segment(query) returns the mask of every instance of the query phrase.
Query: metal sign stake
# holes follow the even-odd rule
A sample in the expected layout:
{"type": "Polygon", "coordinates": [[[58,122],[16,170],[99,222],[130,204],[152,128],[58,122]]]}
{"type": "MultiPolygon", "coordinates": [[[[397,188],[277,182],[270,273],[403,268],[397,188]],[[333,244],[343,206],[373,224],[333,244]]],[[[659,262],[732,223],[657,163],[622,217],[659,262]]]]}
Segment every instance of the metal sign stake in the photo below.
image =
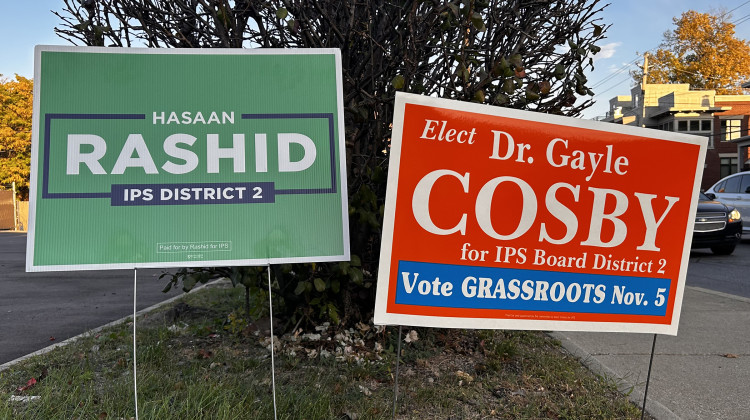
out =
{"type": "Polygon", "coordinates": [[[651,352],[648,370],[647,377],[644,394],[644,398],[642,407],[641,420],[643,420],[645,416],[648,391],[649,387],[652,368],[653,361],[654,357],[657,334],[654,334],[653,339],[651,352]]]}
{"type": "Polygon", "coordinates": [[[270,328],[271,346],[271,360],[272,382],[273,403],[274,411],[274,419],[277,419],[276,388],[275,383],[275,373],[274,350],[273,314],[272,305],[272,299],[271,276],[271,266],[269,262],[267,266],[268,270],[268,281],[269,303],[270,328]]]}
{"type": "Polygon", "coordinates": [[[402,326],[399,324],[397,351],[396,368],[395,372],[394,391],[394,401],[392,418],[395,420],[396,412],[397,408],[398,392],[398,388],[399,370],[401,350],[401,346],[402,326]]]}
{"type": "Polygon", "coordinates": [[[136,323],[137,301],[137,270],[134,266],[134,275],[133,298],[133,378],[134,386],[135,408],[135,419],[138,420],[138,400],[137,381],[136,354],[137,349],[136,344],[136,323]]]}

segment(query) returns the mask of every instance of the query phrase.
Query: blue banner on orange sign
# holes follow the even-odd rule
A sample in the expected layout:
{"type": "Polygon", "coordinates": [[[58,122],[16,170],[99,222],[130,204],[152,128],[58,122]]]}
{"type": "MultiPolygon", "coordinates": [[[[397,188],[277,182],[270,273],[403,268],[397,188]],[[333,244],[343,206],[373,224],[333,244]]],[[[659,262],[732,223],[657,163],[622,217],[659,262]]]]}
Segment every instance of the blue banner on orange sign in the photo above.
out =
{"type": "Polygon", "coordinates": [[[623,314],[663,316],[666,312],[665,299],[669,292],[670,280],[641,277],[632,277],[487,267],[480,267],[405,261],[400,261],[398,267],[399,279],[395,300],[396,304],[452,308],[468,308],[534,311],[544,313],[557,312],[623,314]]]}
{"type": "Polygon", "coordinates": [[[375,323],[449,327],[677,333],[698,188],[706,147],[706,138],[405,94],[397,94],[375,313],[375,323]],[[669,182],[660,181],[662,173],[670,173],[669,182]]]}

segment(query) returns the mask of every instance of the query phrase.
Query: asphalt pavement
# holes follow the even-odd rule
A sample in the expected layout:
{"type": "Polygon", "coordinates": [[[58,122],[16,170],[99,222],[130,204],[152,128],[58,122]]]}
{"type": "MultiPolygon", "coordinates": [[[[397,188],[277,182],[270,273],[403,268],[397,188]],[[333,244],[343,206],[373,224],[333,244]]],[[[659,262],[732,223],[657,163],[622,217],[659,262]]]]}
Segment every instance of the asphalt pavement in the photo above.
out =
{"type": "MultiPolygon", "coordinates": [[[[17,358],[129,315],[133,313],[133,292],[134,274],[132,270],[90,271],[25,273],[26,233],[0,232],[0,365],[17,358]]],[[[139,311],[183,292],[174,289],[168,293],[161,293],[167,281],[157,279],[164,270],[137,270],[137,306],[139,311]]]]}
{"type": "MultiPolygon", "coordinates": [[[[750,287],[750,244],[746,241],[739,245],[733,256],[713,256],[706,252],[699,251],[691,254],[680,322],[677,336],[657,335],[652,370],[646,405],[647,411],[658,420],[680,419],[691,420],[750,419],[750,298],[695,286],[696,284],[746,294],[750,287]]],[[[560,340],[567,349],[598,373],[616,380],[623,392],[628,393],[635,403],[642,405],[654,335],[647,334],[561,332],[551,334],[560,340]]]]}

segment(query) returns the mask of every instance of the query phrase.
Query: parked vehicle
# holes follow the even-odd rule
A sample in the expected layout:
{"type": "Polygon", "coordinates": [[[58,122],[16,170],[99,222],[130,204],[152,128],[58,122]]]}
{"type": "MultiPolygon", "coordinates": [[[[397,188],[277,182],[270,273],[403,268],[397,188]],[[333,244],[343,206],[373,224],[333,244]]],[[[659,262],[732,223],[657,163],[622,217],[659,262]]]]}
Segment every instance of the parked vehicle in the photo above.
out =
{"type": "Polygon", "coordinates": [[[740,212],[736,209],[718,201],[712,199],[704,193],[700,193],[699,202],[697,208],[693,233],[692,248],[710,248],[714,254],[728,255],[733,252],[742,235],[742,221],[740,212]]]}
{"type": "Polygon", "coordinates": [[[736,208],[742,214],[747,215],[743,221],[743,234],[750,234],[750,171],[746,171],[727,176],[705,191],[706,195],[710,198],[726,204],[727,206],[736,208]]]}

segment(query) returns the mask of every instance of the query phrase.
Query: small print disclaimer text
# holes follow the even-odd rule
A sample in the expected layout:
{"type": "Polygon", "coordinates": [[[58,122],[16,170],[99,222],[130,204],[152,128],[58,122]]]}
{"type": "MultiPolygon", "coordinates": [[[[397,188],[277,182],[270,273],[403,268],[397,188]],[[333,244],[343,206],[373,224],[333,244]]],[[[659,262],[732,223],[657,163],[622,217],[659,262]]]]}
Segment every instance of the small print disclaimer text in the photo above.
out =
{"type": "Polygon", "coordinates": [[[157,243],[157,253],[186,253],[203,252],[226,251],[232,251],[232,241],[203,241],[201,242],[173,242],[157,243]]]}

